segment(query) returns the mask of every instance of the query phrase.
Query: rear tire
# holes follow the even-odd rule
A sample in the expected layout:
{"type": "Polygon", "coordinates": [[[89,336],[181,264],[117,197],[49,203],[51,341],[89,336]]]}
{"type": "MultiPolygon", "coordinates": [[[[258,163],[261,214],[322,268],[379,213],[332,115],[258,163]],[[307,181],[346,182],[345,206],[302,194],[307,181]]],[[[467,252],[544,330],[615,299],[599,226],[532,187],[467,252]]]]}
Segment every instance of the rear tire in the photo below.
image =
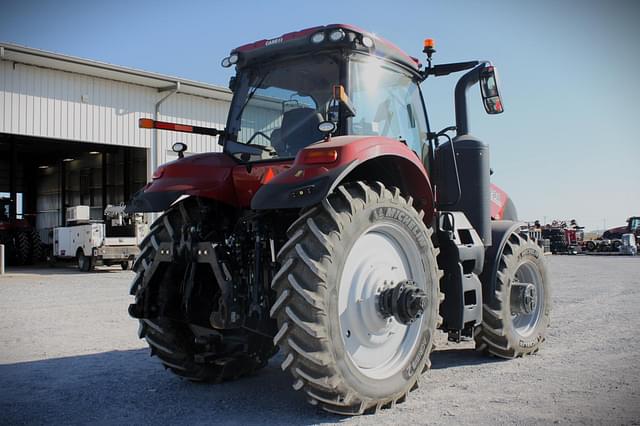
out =
{"type": "MultiPolygon", "coordinates": [[[[269,359],[276,351],[271,338],[249,332],[243,329],[217,330],[191,325],[164,317],[139,320],[139,337],[145,339],[151,350],[151,356],[157,356],[164,366],[178,376],[193,381],[204,381],[217,383],[227,380],[232,380],[252,373],[266,366],[269,359]],[[223,336],[214,342],[203,342],[208,336],[223,336]]],[[[133,270],[136,274],[132,288],[132,294],[138,294],[144,285],[153,286],[160,291],[171,292],[185,283],[171,279],[173,268],[180,271],[185,267],[178,262],[171,263],[163,275],[145,284],[145,273],[155,257],[157,245],[180,238],[181,230],[191,222],[188,215],[190,200],[185,200],[170,209],[153,223],[149,233],[140,245],[140,252],[133,265],[133,270]]]]}
{"type": "Polygon", "coordinates": [[[475,331],[476,348],[486,353],[508,359],[536,353],[544,341],[550,320],[551,303],[550,288],[544,257],[544,253],[538,245],[526,235],[522,235],[514,232],[510,235],[500,256],[495,285],[495,292],[489,299],[484,301],[482,325],[477,327],[475,331]],[[536,288],[534,298],[537,306],[528,314],[512,312],[512,295],[516,290],[515,283],[532,283],[536,288]]]}
{"type": "Polygon", "coordinates": [[[120,263],[121,269],[124,271],[131,269],[132,263],[131,261],[124,261],[120,263]]]}
{"type": "Polygon", "coordinates": [[[43,259],[43,251],[42,244],[39,233],[34,229],[30,229],[29,234],[31,247],[30,258],[30,263],[35,264],[43,259]]]}
{"type": "Polygon", "coordinates": [[[288,230],[289,240],[277,254],[281,267],[271,285],[277,292],[277,298],[271,309],[271,316],[277,318],[279,330],[273,341],[283,349],[285,357],[281,367],[294,376],[294,389],[304,392],[309,402],[331,412],[347,415],[370,413],[404,401],[408,393],[417,387],[420,374],[430,366],[429,357],[438,320],[439,292],[439,273],[430,230],[422,223],[423,214],[415,210],[410,197],[405,199],[397,188],[387,189],[380,182],[372,185],[356,182],[339,186],[325,201],[305,212],[288,230]],[[425,312],[411,324],[403,325],[394,318],[384,318],[378,313],[379,292],[388,282],[384,279],[394,281],[414,280],[427,296],[425,312]]]}
{"type": "Polygon", "coordinates": [[[31,244],[27,232],[21,230],[16,232],[14,240],[15,248],[14,258],[17,265],[21,266],[28,264],[31,258],[30,254],[31,252],[30,248],[31,244]]]}
{"type": "Polygon", "coordinates": [[[95,262],[92,256],[88,256],[84,255],[83,249],[79,249],[77,254],[78,268],[81,272],[89,272],[93,270],[95,266],[95,262]]]}

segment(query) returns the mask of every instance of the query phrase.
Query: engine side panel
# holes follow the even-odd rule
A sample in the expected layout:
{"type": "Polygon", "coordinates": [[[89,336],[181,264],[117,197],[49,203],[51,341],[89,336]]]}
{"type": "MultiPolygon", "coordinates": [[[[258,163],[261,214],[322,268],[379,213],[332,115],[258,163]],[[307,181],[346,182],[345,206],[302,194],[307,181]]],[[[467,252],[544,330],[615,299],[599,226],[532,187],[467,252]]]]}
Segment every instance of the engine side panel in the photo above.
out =
{"type": "Polygon", "coordinates": [[[492,183],[490,186],[491,203],[490,204],[491,220],[502,220],[517,221],[517,211],[513,202],[505,191],[504,191],[496,185],[492,183]]]}

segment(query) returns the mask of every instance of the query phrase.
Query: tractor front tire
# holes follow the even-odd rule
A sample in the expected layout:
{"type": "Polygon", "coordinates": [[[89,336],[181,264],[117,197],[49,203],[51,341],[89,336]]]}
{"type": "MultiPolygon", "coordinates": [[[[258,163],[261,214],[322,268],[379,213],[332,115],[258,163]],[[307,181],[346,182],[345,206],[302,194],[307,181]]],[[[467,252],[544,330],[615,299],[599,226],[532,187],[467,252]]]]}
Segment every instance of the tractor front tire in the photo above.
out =
{"type": "Polygon", "coordinates": [[[397,188],[386,188],[379,182],[369,185],[362,182],[342,184],[321,203],[304,212],[287,231],[289,239],[277,255],[281,268],[272,281],[272,287],[278,293],[271,310],[272,317],[277,318],[279,330],[274,338],[274,343],[283,349],[284,357],[281,368],[290,372],[294,379],[293,388],[303,392],[310,403],[331,412],[346,415],[372,413],[404,401],[410,391],[416,388],[420,374],[431,366],[429,358],[438,321],[440,271],[436,259],[437,252],[431,240],[432,231],[423,224],[423,214],[413,207],[411,197],[403,197],[397,188]],[[426,296],[423,313],[410,324],[399,322],[398,317],[381,315],[380,307],[381,293],[411,279],[426,296]]]}
{"type": "Polygon", "coordinates": [[[475,329],[475,339],[477,349],[491,355],[509,359],[536,353],[543,344],[550,321],[551,304],[550,285],[543,250],[527,235],[513,232],[508,238],[500,256],[496,278],[494,295],[484,302],[482,324],[475,329]]]}
{"type": "MultiPolygon", "coordinates": [[[[276,353],[271,338],[242,329],[215,330],[188,324],[184,322],[164,317],[139,320],[138,336],[146,340],[153,356],[157,356],[164,366],[178,376],[196,382],[209,382],[218,383],[248,375],[266,366],[270,357],[276,353]]],[[[133,282],[132,294],[137,295],[144,285],[155,286],[161,292],[172,292],[185,284],[179,280],[172,278],[176,276],[184,277],[184,265],[179,262],[170,263],[164,274],[156,274],[145,284],[145,274],[153,261],[159,244],[180,239],[181,231],[192,221],[189,217],[189,203],[193,200],[186,200],[172,207],[154,222],[149,233],[140,245],[140,252],[133,264],[132,268],[136,275],[133,282]]]]}

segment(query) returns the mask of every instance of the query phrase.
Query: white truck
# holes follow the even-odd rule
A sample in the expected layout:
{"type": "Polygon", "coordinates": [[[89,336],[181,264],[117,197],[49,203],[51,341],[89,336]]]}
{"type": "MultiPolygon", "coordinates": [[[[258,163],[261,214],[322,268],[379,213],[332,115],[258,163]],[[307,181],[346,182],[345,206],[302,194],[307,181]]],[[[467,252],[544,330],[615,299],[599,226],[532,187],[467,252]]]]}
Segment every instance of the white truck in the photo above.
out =
{"type": "Polygon", "coordinates": [[[54,228],[53,237],[53,257],[57,260],[64,260],[77,259],[78,268],[84,272],[92,271],[96,265],[120,265],[123,270],[129,269],[135,257],[139,252],[138,245],[146,234],[148,227],[143,223],[140,215],[125,215],[124,210],[124,204],[120,206],[108,206],[105,210],[106,222],[90,220],[89,206],[75,206],[67,209],[67,226],[54,228]]]}

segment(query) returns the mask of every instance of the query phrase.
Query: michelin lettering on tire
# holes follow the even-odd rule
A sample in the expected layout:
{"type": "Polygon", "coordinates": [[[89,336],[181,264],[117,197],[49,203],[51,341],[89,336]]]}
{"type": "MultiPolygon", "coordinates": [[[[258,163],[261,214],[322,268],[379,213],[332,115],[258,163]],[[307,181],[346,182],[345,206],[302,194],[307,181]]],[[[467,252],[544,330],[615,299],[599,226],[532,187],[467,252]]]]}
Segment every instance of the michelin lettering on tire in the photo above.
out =
{"type": "Polygon", "coordinates": [[[427,245],[426,237],[422,231],[421,226],[414,219],[397,208],[393,207],[381,207],[374,209],[373,214],[374,220],[378,220],[383,218],[392,219],[402,224],[415,236],[417,241],[421,248],[425,248],[427,245]]]}

